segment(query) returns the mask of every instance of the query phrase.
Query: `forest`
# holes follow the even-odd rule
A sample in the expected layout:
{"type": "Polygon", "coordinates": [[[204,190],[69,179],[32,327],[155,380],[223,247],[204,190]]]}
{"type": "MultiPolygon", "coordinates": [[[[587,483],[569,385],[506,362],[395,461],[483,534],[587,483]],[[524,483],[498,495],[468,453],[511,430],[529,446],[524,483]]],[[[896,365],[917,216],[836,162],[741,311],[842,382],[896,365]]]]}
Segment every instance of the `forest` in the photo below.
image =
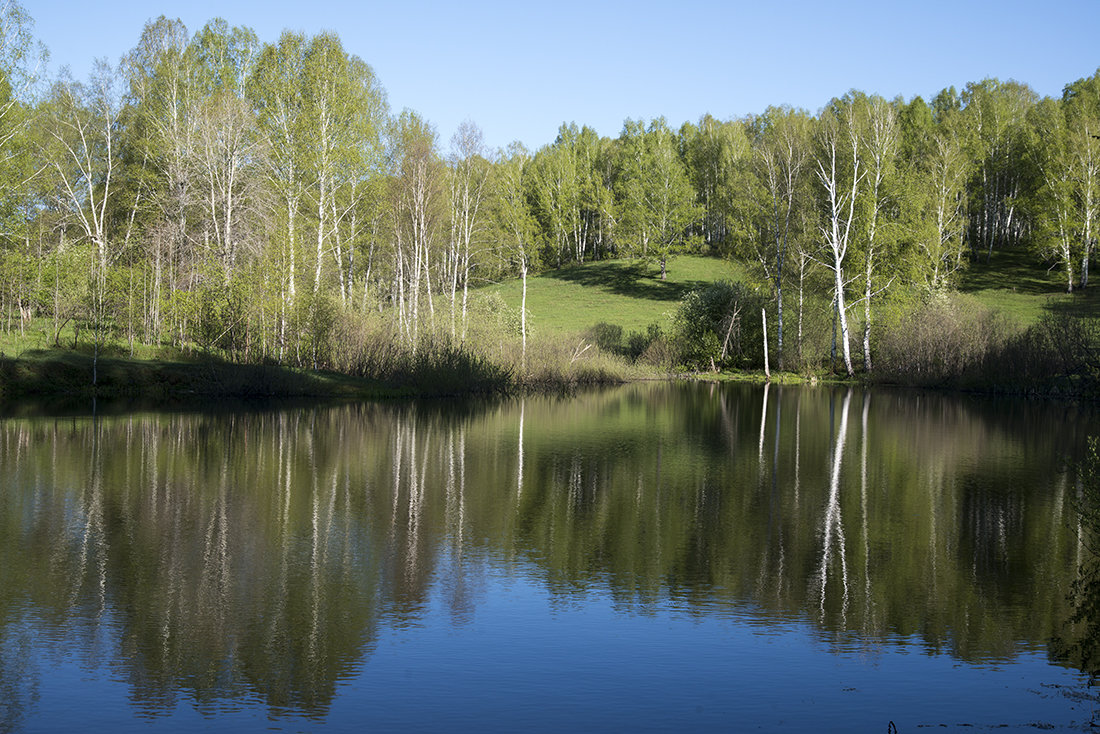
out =
{"type": "MultiPolygon", "coordinates": [[[[765,315],[771,366],[790,372],[879,376],[887,380],[933,385],[1011,367],[1019,381],[1054,374],[1077,384],[1100,374],[1094,320],[1056,314],[1018,329],[960,299],[954,288],[965,269],[1005,251],[1025,252],[1037,269],[1057,271],[1067,293],[1088,288],[1100,217],[1100,71],[1066,84],[1061,98],[1042,98],[1023,82],[986,79],[907,100],[848,90],[816,113],[779,105],[739,119],[702,118],[676,128],[665,119],[625,120],[618,138],[602,137],[586,125],[563,123],[554,141],[531,152],[519,143],[490,151],[475,123],[467,121],[446,144],[420,114],[389,109],[384,88],[367,62],[346,52],[338,35],[285,32],[274,41],[216,18],[194,33],[177,20],[153,19],[117,66],[101,62],[88,79],[46,78],[32,20],[17,3],[6,1],[0,51],[0,330],[36,337],[39,349],[63,345],[132,356],[156,349],[215,354],[231,362],[280,364],[369,376],[388,376],[415,362],[473,366],[520,378],[530,373],[527,308],[508,309],[485,286],[563,267],[614,259],[648,263],[662,278],[674,256],[688,253],[731,259],[743,267],[743,281],[718,283],[688,295],[668,323],[656,324],[619,360],[671,369],[758,368],[763,360],[761,310],[765,315]]],[[[601,351],[568,343],[555,346],[564,366],[601,351]]]]}

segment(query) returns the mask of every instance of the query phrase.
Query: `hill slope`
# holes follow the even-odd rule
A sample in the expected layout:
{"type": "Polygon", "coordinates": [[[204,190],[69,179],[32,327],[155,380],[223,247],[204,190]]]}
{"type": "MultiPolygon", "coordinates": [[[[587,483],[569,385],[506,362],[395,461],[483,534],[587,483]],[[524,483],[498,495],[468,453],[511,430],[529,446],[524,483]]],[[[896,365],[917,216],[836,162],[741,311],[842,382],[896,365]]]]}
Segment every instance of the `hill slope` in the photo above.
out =
{"type": "MultiPolygon", "coordinates": [[[[598,261],[569,267],[528,278],[527,310],[532,334],[551,335],[582,332],[601,322],[619,325],[625,332],[644,331],[651,322],[667,328],[668,316],[687,292],[719,279],[738,280],[742,269],[726,260],[708,257],[683,255],[669,261],[667,280],[661,281],[659,269],[640,261],[622,260],[598,261]]],[[[487,287],[484,291],[499,293],[509,308],[518,309],[521,303],[522,282],[515,280],[487,287]]]]}
{"type": "Polygon", "coordinates": [[[990,259],[980,258],[961,274],[958,290],[972,295],[986,306],[1000,312],[1021,326],[1028,326],[1038,321],[1045,312],[1056,312],[1095,318],[1100,317],[1100,295],[1096,285],[1067,294],[1064,272],[1047,269],[1032,252],[1020,249],[995,251],[990,259]]]}

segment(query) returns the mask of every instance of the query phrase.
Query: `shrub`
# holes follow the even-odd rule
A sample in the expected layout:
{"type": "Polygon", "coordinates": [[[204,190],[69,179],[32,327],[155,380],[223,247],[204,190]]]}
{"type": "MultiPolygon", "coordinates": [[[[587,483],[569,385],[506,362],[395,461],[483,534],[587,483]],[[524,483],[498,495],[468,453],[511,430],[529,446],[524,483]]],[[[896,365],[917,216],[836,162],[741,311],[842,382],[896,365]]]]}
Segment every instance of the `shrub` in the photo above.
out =
{"type": "Polygon", "coordinates": [[[1063,314],[1048,313],[1026,330],[1010,339],[992,360],[986,377],[987,387],[1023,392],[1034,392],[1063,395],[1095,395],[1100,376],[1100,325],[1094,320],[1063,314]]]}
{"type": "Polygon", "coordinates": [[[875,369],[879,377],[904,384],[925,386],[942,385],[966,386],[987,372],[993,356],[1003,348],[1011,334],[1003,318],[969,297],[958,294],[936,293],[909,311],[904,311],[885,321],[877,329],[875,369]]]}
{"type": "Polygon", "coordinates": [[[619,325],[601,322],[590,328],[585,336],[589,339],[594,342],[600,350],[609,353],[623,353],[623,328],[619,325]]]}
{"type": "Polygon", "coordinates": [[[999,391],[1040,393],[1068,396],[1093,394],[1100,379],[1100,323],[1094,320],[1060,313],[1047,313],[1036,323],[1024,330],[1013,330],[999,314],[979,305],[974,299],[958,294],[936,294],[923,302],[884,321],[876,332],[875,379],[921,386],[938,386],[999,391]]]}
{"type": "Polygon", "coordinates": [[[754,366],[763,358],[750,356],[749,345],[762,345],[760,320],[753,315],[758,314],[763,301],[760,296],[742,284],[725,281],[716,281],[708,286],[692,291],[685,296],[674,316],[674,340],[680,363],[688,369],[707,369],[731,365],[754,366]]]}
{"type": "Polygon", "coordinates": [[[651,323],[644,332],[632,332],[627,336],[626,354],[631,360],[637,361],[652,348],[658,342],[663,342],[664,351],[669,351],[668,342],[657,323],[651,323]]]}
{"type": "Polygon", "coordinates": [[[640,363],[654,367],[665,372],[671,372],[676,365],[677,353],[673,345],[668,338],[662,335],[650,343],[636,360],[640,363]]]}

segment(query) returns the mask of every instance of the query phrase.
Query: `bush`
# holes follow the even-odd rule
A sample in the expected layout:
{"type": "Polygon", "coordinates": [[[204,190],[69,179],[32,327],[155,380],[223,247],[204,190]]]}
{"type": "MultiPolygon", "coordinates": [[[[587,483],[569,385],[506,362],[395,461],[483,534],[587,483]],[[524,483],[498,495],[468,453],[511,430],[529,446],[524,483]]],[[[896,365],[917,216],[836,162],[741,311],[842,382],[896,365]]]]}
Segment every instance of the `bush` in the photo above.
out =
{"type": "MultiPolygon", "coordinates": [[[[632,332],[627,336],[626,355],[633,361],[638,361],[658,343],[662,342],[662,351],[668,352],[670,348],[667,341],[658,324],[652,322],[644,332],[632,332]]],[[[665,366],[652,362],[648,362],[657,366],[665,366]]]]}
{"type": "Polygon", "coordinates": [[[638,357],[637,362],[651,366],[665,372],[670,372],[674,369],[677,359],[677,353],[673,345],[668,338],[662,335],[650,343],[638,357]]]}
{"type": "Polygon", "coordinates": [[[1003,348],[1011,334],[1003,318],[969,297],[958,294],[935,293],[912,309],[898,314],[879,325],[877,332],[874,369],[880,378],[899,383],[918,386],[967,386],[986,373],[994,355],[1003,348]]]}
{"type": "Polygon", "coordinates": [[[622,343],[623,333],[623,328],[619,325],[602,322],[588,329],[587,338],[594,342],[599,349],[604,352],[620,354],[624,352],[622,343]]]}
{"type": "Polygon", "coordinates": [[[762,356],[749,356],[756,354],[762,355],[762,350],[755,349],[750,353],[750,346],[762,345],[761,325],[755,315],[759,313],[764,300],[742,284],[725,281],[717,281],[709,285],[691,292],[683,299],[674,317],[674,342],[681,365],[689,369],[706,369],[729,366],[756,366],[762,362],[762,356]]]}
{"type": "Polygon", "coordinates": [[[918,386],[944,386],[957,388],[1069,396],[1095,395],[1100,379],[1100,325],[1094,320],[1058,313],[1047,313],[1036,323],[1024,330],[1013,331],[1000,315],[959,294],[940,294],[884,323],[876,333],[876,379],[918,386]]]}
{"type": "Polygon", "coordinates": [[[1011,338],[990,362],[991,366],[986,377],[988,387],[1019,392],[1035,392],[1068,396],[1095,394],[1100,378],[1100,325],[1096,321],[1068,315],[1048,313],[1025,331],[1011,338]]]}

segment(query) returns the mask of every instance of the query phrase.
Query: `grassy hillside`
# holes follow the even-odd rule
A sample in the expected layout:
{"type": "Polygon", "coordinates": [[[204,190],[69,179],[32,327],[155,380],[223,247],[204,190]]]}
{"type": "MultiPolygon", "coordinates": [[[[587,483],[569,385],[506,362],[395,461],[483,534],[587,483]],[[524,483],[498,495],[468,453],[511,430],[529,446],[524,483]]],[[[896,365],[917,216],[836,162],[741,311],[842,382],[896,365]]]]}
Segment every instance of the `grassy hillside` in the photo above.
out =
{"type": "Polygon", "coordinates": [[[1071,294],[1067,293],[1065,275],[1061,270],[1050,270],[1030,252],[1023,250],[994,251],[990,259],[981,258],[964,271],[959,283],[960,290],[972,295],[985,305],[1002,313],[1020,326],[1027,326],[1036,322],[1046,312],[1059,312],[1095,318],[1100,316],[1100,280],[1083,291],[1078,290],[1071,294]]]}
{"type": "MultiPolygon", "coordinates": [[[[638,261],[618,260],[595,262],[569,267],[528,278],[527,307],[531,332],[536,335],[553,335],[582,332],[601,322],[620,325],[625,333],[644,330],[650,323],[658,323],[664,328],[668,324],[667,314],[673,311],[687,292],[718,279],[740,279],[741,269],[728,261],[714,258],[684,255],[669,261],[667,280],[661,281],[659,267],[638,261]]],[[[509,308],[519,309],[523,284],[517,280],[490,286],[484,291],[499,293],[509,308]]]]}
{"type": "MultiPolygon", "coordinates": [[[[667,317],[687,292],[718,279],[740,280],[744,268],[727,260],[698,256],[681,256],[671,261],[667,281],[661,281],[658,267],[638,261],[620,260],[593,262],[544,273],[528,278],[528,307],[532,332],[541,336],[582,332],[601,322],[621,325],[624,332],[643,331],[651,323],[667,324],[667,317]]],[[[983,258],[963,272],[959,282],[960,290],[992,309],[1002,312],[1010,320],[1023,328],[1034,323],[1046,312],[1061,312],[1100,318],[1100,270],[1094,274],[1095,284],[1084,291],[1066,294],[1063,272],[1049,269],[1029,251],[996,251],[988,262],[983,258]]],[[[519,309],[522,284],[517,279],[487,287],[484,292],[498,292],[510,309],[519,309]]]]}

